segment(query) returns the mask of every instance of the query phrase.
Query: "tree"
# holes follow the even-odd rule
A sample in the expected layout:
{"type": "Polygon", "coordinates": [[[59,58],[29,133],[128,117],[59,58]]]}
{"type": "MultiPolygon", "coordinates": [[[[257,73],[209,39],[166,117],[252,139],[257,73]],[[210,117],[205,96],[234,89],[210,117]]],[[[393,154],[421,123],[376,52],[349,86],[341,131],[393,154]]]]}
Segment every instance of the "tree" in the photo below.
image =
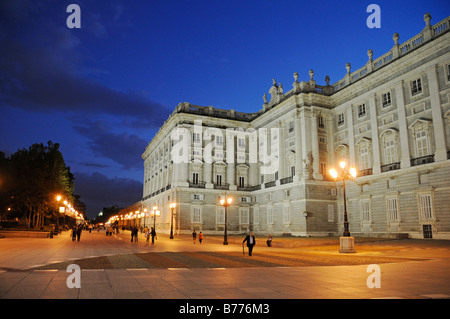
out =
{"type": "Polygon", "coordinates": [[[11,179],[11,186],[10,190],[11,194],[14,198],[14,205],[16,209],[24,214],[28,225],[33,225],[37,227],[43,226],[45,217],[46,219],[59,214],[56,196],[59,195],[71,202],[73,201],[74,178],[70,170],[65,164],[63,156],[59,150],[60,144],[49,141],[47,145],[41,144],[33,144],[27,149],[22,149],[11,155],[9,168],[11,179]]]}

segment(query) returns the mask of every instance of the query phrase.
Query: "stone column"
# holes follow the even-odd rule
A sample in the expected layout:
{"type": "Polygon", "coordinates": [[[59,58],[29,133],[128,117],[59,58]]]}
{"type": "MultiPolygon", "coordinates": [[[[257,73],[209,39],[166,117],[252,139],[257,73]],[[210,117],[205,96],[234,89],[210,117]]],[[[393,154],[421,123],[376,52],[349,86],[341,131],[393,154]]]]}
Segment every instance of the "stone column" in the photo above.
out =
{"type": "Polygon", "coordinates": [[[316,180],[323,180],[323,176],[320,172],[320,156],[319,151],[318,128],[318,121],[316,112],[312,106],[311,109],[311,113],[312,117],[311,122],[311,143],[313,159],[313,178],[316,180]]]}
{"type": "Polygon", "coordinates": [[[295,145],[295,173],[294,180],[299,180],[302,175],[303,171],[302,152],[301,128],[301,122],[299,112],[300,112],[298,109],[296,115],[295,113],[294,123],[295,145]]]}
{"type": "Polygon", "coordinates": [[[405,107],[404,98],[403,85],[403,81],[399,81],[401,82],[396,83],[394,87],[397,109],[400,140],[401,155],[400,164],[400,168],[406,168],[411,166],[410,159],[409,139],[408,130],[405,107]]]}
{"type": "Polygon", "coordinates": [[[328,113],[325,118],[326,122],[327,141],[328,159],[327,167],[333,167],[336,165],[335,162],[335,155],[334,134],[334,121],[332,113],[328,113]]]}
{"type": "Polygon", "coordinates": [[[353,120],[353,107],[351,104],[347,109],[347,128],[348,134],[349,154],[349,166],[355,166],[356,168],[356,164],[355,143],[354,139],[353,120]]]}
{"type": "Polygon", "coordinates": [[[235,183],[235,164],[236,166],[235,159],[235,138],[234,131],[232,130],[228,130],[227,128],[226,135],[226,152],[227,174],[227,181],[226,181],[229,185],[229,189],[232,190],[236,190],[237,188],[236,184],[235,183]]]}
{"type": "Polygon", "coordinates": [[[301,165],[303,172],[302,179],[309,179],[312,177],[307,169],[306,164],[310,165],[309,155],[312,155],[311,142],[310,136],[311,132],[311,120],[310,111],[308,111],[304,107],[300,113],[301,129],[302,156],[302,161],[301,165]]]}
{"type": "Polygon", "coordinates": [[[249,146],[248,150],[249,154],[249,186],[254,186],[260,184],[260,176],[258,168],[258,149],[259,145],[258,142],[257,133],[255,130],[254,134],[249,135],[249,146]]]}
{"type": "Polygon", "coordinates": [[[278,122],[277,125],[278,131],[279,129],[278,140],[279,145],[278,150],[279,154],[278,159],[279,164],[278,173],[278,180],[280,180],[285,177],[286,177],[285,166],[286,155],[285,152],[285,126],[284,122],[278,122]]]}
{"type": "Polygon", "coordinates": [[[381,164],[380,156],[380,152],[378,132],[377,113],[375,95],[371,95],[368,102],[369,106],[370,120],[372,140],[372,150],[373,162],[372,169],[373,169],[372,173],[375,174],[381,173],[380,162],[381,164]]]}
{"type": "Polygon", "coordinates": [[[436,70],[436,66],[434,66],[427,70],[426,69],[427,74],[429,89],[432,114],[433,125],[435,142],[435,161],[443,161],[447,160],[446,143],[446,138],[443,117],[439,92],[439,82],[436,70]]]}

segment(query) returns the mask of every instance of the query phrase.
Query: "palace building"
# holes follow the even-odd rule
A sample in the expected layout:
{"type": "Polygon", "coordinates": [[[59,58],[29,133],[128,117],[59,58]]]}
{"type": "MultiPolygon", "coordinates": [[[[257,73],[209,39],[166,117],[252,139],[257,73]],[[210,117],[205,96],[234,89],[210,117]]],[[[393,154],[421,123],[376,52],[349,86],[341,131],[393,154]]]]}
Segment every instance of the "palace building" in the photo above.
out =
{"type": "Polygon", "coordinates": [[[333,180],[328,171],[342,160],[357,169],[357,178],[345,182],[350,234],[358,236],[400,237],[450,239],[450,16],[432,26],[430,13],[424,15],[425,26],[419,34],[402,43],[395,32],[392,49],[375,59],[369,49],[367,63],[354,71],[348,62],[346,76],[332,85],[327,76],[323,85],[316,84],[312,69],[308,81],[298,81],[299,75],[295,73],[291,90],[284,92],[282,85],[274,80],[268,94],[264,94],[262,108],[254,114],[183,103],[178,105],[148,145],[142,156],[145,166],[142,207],[150,211],[156,205],[160,213],[155,219],[158,232],[170,232],[171,224],[175,233],[190,233],[194,230],[208,234],[223,234],[225,226],[225,209],[218,201],[225,196],[233,198],[227,210],[227,233],[242,233],[253,231],[257,234],[304,236],[340,236],[343,231],[344,200],[342,182],[333,180]],[[172,211],[168,206],[173,203],[177,206],[172,211]]]}

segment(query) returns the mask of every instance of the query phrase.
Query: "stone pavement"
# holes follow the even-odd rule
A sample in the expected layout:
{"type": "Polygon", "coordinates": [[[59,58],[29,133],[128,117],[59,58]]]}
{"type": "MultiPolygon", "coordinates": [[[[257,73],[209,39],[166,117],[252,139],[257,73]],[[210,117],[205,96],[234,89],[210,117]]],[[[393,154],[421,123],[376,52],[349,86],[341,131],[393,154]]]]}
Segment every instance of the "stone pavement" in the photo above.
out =
{"type": "MultiPolygon", "coordinates": [[[[67,232],[52,239],[6,238],[0,239],[0,299],[123,299],[127,298],[178,299],[342,299],[396,298],[423,299],[450,298],[450,242],[420,240],[356,241],[357,252],[348,258],[363,257],[369,262],[387,258],[380,265],[380,288],[368,288],[367,279],[373,273],[367,272],[368,264],[291,267],[268,266],[264,267],[167,267],[141,267],[126,268],[128,264],[117,268],[81,267],[81,288],[67,288],[67,279],[72,273],[47,265],[77,264],[105,256],[121,261],[119,256],[168,252],[180,253],[187,252],[207,253],[213,251],[224,255],[242,253],[241,237],[231,238],[227,247],[220,244],[221,238],[206,238],[202,245],[192,243],[188,236],[178,236],[173,240],[169,240],[167,235],[160,235],[155,246],[146,245],[141,235],[141,242],[131,244],[129,234],[107,237],[103,232],[90,234],[84,231],[80,242],[72,242],[67,232]]],[[[258,242],[253,257],[243,256],[239,258],[264,258],[268,255],[289,252],[293,259],[313,255],[318,259],[346,258],[337,252],[337,239],[293,239],[275,238],[278,247],[264,247],[262,239],[258,242]]],[[[147,265],[137,261],[136,265],[147,265]]]]}

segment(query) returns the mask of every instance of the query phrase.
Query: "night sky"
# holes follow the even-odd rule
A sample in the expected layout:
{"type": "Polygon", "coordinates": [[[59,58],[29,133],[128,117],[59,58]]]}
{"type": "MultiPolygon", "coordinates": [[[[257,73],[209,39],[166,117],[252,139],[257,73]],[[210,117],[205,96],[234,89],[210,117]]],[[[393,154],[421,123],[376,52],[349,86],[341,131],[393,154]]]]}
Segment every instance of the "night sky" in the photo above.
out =
{"type": "Polygon", "coordinates": [[[132,0],[42,0],[36,1],[0,0],[0,150],[10,155],[19,149],[50,140],[61,145],[60,149],[75,178],[75,191],[87,205],[88,218],[93,218],[104,206],[126,207],[142,198],[143,163],[142,154],[156,132],[178,103],[182,102],[254,113],[262,108],[263,94],[268,92],[273,78],[282,83],[285,93],[292,88],[293,72],[299,72],[299,81],[309,81],[308,70],[313,69],[316,83],[324,86],[326,74],[334,84],[346,74],[345,63],[350,62],[354,72],[368,61],[367,50],[372,48],[374,60],[393,47],[392,33],[399,32],[401,44],[424,29],[423,14],[430,12],[432,25],[450,15],[450,1],[411,1],[302,1],[210,0],[206,1],[132,0]],[[368,28],[365,21],[371,13],[365,11],[372,2],[381,7],[381,28],[368,28]],[[81,10],[81,28],[67,28],[66,21],[70,14],[66,12],[68,4],[78,4],[81,10]]]}

